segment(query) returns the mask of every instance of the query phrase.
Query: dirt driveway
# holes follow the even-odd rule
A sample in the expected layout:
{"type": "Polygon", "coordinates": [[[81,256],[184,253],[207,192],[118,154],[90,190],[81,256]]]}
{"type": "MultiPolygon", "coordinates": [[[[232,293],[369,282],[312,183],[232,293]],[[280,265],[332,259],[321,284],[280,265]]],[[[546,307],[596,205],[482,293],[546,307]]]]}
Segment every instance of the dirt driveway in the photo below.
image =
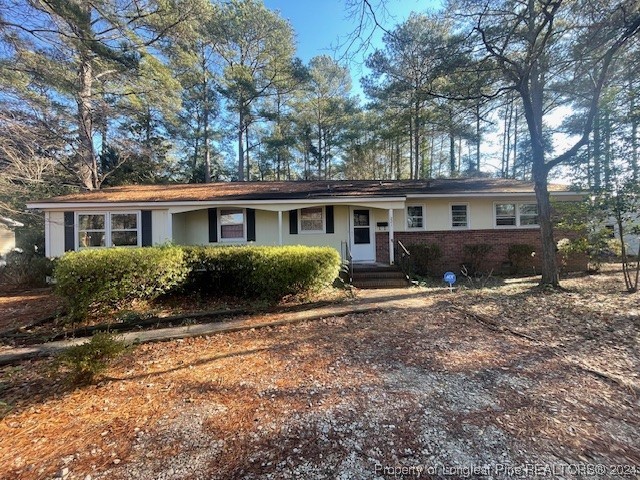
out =
{"type": "Polygon", "coordinates": [[[501,287],[480,292],[457,292],[421,289],[372,292],[384,304],[380,312],[329,319],[297,325],[141,346],[111,368],[108,379],[93,387],[69,391],[46,374],[47,362],[31,362],[18,369],[3,371],[3,397],[13,410],[0,422],[0,476],[8,478],[49,478],[58,471],[70,479],[171,479],[308,478],[312,479],[457,478],[634,478],[640,475],[640,395],[637,299],[621,294],[612,299],[606,278],[570,281],[570,294],[526,294],[530,285],[501,287]],[[617,315],[608,315],[595,295],[602,294],[616,305],[617,315]],[[488,317],[524,337],[483,324],[488,317]]]}

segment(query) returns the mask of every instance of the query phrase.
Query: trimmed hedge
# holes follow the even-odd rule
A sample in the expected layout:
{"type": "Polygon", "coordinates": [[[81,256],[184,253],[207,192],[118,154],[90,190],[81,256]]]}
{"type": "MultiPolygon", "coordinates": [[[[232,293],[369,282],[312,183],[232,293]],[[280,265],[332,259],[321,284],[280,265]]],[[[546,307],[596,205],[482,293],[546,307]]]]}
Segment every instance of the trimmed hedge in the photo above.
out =
{"type": "Polygon", "coordinates": [[[55,272],[58,293],[68,300],[72,319],[79,319],[85,316],[90,307],[115,306],[135,298],[151,299],[165,293],[176,292],[187,294],[196,291],[206,294],[226,294],[244,297],[278,300],[289,294],[297,294],[315,290],[331,284],[337,276],[340,268],[340,256],[334,248],[297,246],[275,247],[244,246],[197,247],[166,246],[168,247],[116,248],[66,253],[58,262],[55,272]]]}
{"type": "Polygon", "coordinates": [[[168,292],[183,284],[189,274],[184,253],[180,248],[170,247],[156,247],[154,248],[113,248],[97,250],[88,250],[67,253],[59,259],[54,272],[57,292],[67,300],[72,321],[82,319],[91,306],[116,306],[122,302],[137,299],[151,299],[168,292]]]}
{"type": "Polygon", "coordinates": [[[332,284],[339,272],[341,262],[337,251],[329,247],[286,246],[282,247],[244,246],[224,246],[222,247],[184,247],[190,272],[189,280],[185,286],[186,290],[197,290],[204,293],[222,293],[236,296],[273,299],[278,300],[289,294],[297,294],[315,290],[332,284]]]}

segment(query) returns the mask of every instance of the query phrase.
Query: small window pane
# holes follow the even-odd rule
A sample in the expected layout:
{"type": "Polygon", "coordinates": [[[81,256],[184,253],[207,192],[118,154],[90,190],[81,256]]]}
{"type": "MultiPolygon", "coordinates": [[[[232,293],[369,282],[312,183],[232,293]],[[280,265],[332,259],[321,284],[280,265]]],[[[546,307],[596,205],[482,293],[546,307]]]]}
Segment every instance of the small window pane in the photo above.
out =
{"type": "Polygon", "coordinates": [[[354,216],[353,218],[355,227],[361,226],[362,227],[368,227],[369,225],[369,211],[367,210],[354,210],[354,216]]]}
{"type": "Polygon", "coordinates": [[[101,214],[96,215],[79,215],[78,218],[79,226],[79,230],[105,230],[105,215],[101,214]]]}
{"type": "Polygon", "coordinates": [[[515,216],[515,204],[497,204],[496,207],[496,215],[505,216],[515,216]]]}
{"type": "Polygon", "coordinates": [[[104,232],[96,231],[91,231],[87,232],[80,231],[79,233],[78,244],[80,248],[84,248],[97,247],[105,246],[105,236],[104,232]]]}
{"type": "Polygon", "coordinates": [[[308,208],[301,209],[300,213],[301,217],[301,231],[323,231],[323,207],[312,207],[308,208]]]}
{"type": "Polygon", "coordinates": [[[137,230],[137,214],[111,214],[111,230],[137,230]]]}
{"type": "Polygon", "coordinates": [[[496,226],[516,226],[516,205],[511,203],[507,204],[496,204],[496,226]]]}
{"type": "Polygon", "coordinates": [[[365,228],[359,227],[361,228],[354,228],[354,244],[370,244],[370,230],[369,228],[365,228]]]}
{"type": "Polygon", "coordinates": [[[407,209],[407,218],[408,228],[423,228],[423,210],[422,206],[408,206],[407,209]]]}
{"type": "Polygon", "coordinates": [[[516,221],[515,217],[497,217],[496,220],[496,225],[501,226],[514,226],[516,225],[516,221]]]}
{"type": "Polygon", "coordinates": [[[226,239],[242,239],[244,236],[243,225],[241,224],[239,225],[221,225],[221,238],[226,239]]]}
{"type": "Polygon", "coordinates": [[[138,242],[137,235],[137,231],[113,231],[111,237],[113,246],[137,246],[138,242]]]}
{"type": "Polygon", "coordinates": [[[520,214],[523,215],[537,215],[538,213],[537,205],[535,204],[524,204],[520,205],[520,214]]]}
{"type": "Polygon", "coordinates": [[[467,227],[468,225],[467,209],[467,205],[452,205],[452,227],[467,227]]]}
{"type": "Polygon", "coordinates": [[[538,225],[538,210],[536,204],[521,204],[520,207],[520,225],[525,226],[538,225]]]}
{"type": "Polygon", "coordinates": [[[244,222],[244,215],[242,209],[222,209],[220,215],[221,225],[238,225],[238,224],[242,225],[244,222]]]}

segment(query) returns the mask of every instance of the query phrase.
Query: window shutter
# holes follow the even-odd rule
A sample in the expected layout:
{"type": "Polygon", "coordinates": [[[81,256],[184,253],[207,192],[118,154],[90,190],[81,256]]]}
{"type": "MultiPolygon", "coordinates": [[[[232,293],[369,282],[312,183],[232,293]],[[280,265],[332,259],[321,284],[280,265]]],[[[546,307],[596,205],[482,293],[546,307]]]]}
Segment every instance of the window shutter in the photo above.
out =
{"type": "Polygon", "coordinates": [[[74,212],[64,212],[64,251],[71,251],[75,250],[75,235],[74,216],[74,212]]]}
{"type": "Polygon", "coordinates": [[[209,243],[217,243],[218,240],[217,235],[217,208],[208,208],[209,243]]]}
{"type": "Polygon", "coordinates": [[[248,208],[246,209],[247,225],[247,241],[256,241],[256,228],[255,213],[255,209],[248,208]]]}
{"type": "Polygon", "coordinates": [[[327,206],[325,207],[326,217],[326,233],[328,234],[332,234],[335,232],[334,227],[334,207],[332,206],[327,206]]]}
{"type": "Polygon", "coordinates": [[[142,210],[141,213],[141,242],[142,246],[152,246],[152,210],[142,210]]]}
{"type": "Polygon", "coordinates": [[[290,211],[289,212],[289,233],[292,234],[298,234],[298,211],[296,210],[292,210],[290,211]]]}

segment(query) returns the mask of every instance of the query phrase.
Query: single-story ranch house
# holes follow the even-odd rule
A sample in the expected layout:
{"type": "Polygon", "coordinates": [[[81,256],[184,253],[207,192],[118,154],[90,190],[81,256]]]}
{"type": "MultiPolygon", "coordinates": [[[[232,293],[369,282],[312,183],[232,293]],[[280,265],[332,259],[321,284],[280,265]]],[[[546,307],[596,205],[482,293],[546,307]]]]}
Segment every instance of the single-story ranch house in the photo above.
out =
{"type": "MultiPolygon", "coordinates": [[[[465,244],[492,244],[491,259],[497,268],[507,259],[507,250],[511,244],[540,245],[536,202],[532,184],[515,180],[466,178],[405,181],[322,181],[256,182],[226,182],[180,185],[129,185],[57,197],[30,203],[28,208],[44,210],[45,216],[46,256],[55,258],[67,251],[115,246],[150,246],[170,242],[183,245],[224,245],[231,244],[331,246],[344,254],[348,246],[354,262],[394,263],[394,246],[399,241],[406,245],[418,243],[435,243],[441,246],[443,266],[459,267],[465,244]]],[[[582,195],[563,186],[550,185],[552,200],[580,201],[582,195]]]]}

